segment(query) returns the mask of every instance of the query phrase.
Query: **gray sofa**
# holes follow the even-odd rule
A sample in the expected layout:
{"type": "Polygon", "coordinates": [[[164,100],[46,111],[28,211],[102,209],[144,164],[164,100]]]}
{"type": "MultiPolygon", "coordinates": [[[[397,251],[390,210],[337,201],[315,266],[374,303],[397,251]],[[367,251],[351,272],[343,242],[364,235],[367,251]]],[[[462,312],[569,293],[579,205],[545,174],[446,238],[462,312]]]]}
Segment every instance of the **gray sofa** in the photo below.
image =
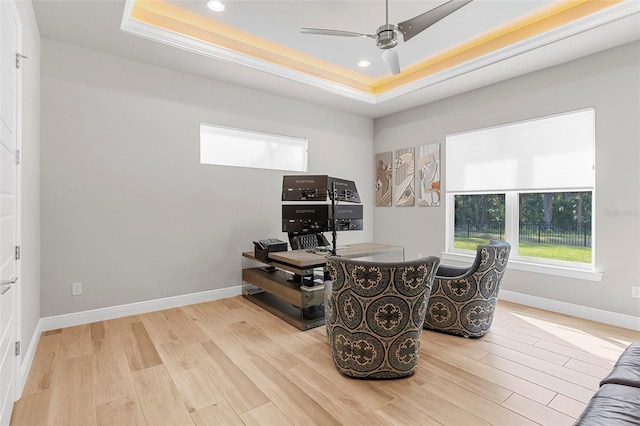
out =
{"type": "Polygon", "coordinates": [[[640,425],[640,340],[629,346],[619,358],[610,374],[600,382],[600,387],[583,411],[581,415],[576,421],[575,426],[635,426],[640,425]]]}

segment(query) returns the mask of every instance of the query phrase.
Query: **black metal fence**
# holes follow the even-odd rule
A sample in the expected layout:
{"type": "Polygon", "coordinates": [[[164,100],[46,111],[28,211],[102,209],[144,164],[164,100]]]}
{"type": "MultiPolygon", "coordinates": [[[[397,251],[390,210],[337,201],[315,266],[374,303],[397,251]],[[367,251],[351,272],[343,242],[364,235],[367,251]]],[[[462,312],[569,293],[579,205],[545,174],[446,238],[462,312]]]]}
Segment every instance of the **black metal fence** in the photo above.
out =
{"type": "MultiPolygon", "coordinates": [[[[566,245],[591,247],[591,222],[576,223],[568,227],[561,227],[551,223],[541,222],[532,224],[521,222],[519,230],[519,238],[520,242],[544,244],[566,245]]],[[[493,221],[480,223],[471,221],[466,221],[468,222],[457,225],[455,229],[455,237],[464,238],[483,238],[490,239],[492,238],[503,239],[505,232],[505,224],[501,221],[493,221]]]]}
{"type": "Polygon", "coordinates": [[[504,222],[500,221],[476,222],[470,220],[464,223],[456,225],[455,230],[455,237],[466,238],[481,238],[490,239],[494,238],[499,239],[503,239],[505,231],[504,222]]]}
{"type": "Polygon", "coordinates": [[[570,226],[562,227],[545,222],[541,222],[536,224],[524,223],[520,223],[520,242],[563,245],[580,246],[591,247],[591,222],[574,223],[570,226]]]}

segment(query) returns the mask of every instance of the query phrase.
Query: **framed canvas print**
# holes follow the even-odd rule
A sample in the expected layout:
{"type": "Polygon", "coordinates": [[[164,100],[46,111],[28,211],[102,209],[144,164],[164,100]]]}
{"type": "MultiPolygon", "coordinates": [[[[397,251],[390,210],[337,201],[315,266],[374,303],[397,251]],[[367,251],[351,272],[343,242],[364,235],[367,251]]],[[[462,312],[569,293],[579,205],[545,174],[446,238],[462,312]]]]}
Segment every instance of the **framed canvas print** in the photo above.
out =
{"type": "Polygon", "coordinates": [[[418,206],[439,206],[441,194],[440,191],[440,143],[418,146],[417,173],[417,190],[418,206]]]}
{"type": "Polygon", "coordinates": [[[415,169],[414,160],[414,148],[412,147],[396,150],[395,171],[395,184],[394,193],[395,205],[399,207],[410,206],[415,206],[415,182],[414,173],[415,169]]]}
{"type": "Polygon", "coordinates": [[[376,206],[392,206],[392,153],[390,150],[389,152],[379,153],[375,155],[375,195],[376,206]]]}

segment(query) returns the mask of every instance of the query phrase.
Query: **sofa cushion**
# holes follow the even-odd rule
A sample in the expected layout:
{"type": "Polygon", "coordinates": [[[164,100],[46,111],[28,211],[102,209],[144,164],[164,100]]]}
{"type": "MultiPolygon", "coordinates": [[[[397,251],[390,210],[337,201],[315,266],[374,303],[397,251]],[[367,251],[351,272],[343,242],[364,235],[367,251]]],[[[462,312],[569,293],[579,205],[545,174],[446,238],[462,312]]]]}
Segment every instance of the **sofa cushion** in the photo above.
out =
{"type": "Polygon", "coordinates": [[[576,421],[575,426],[635,426],[640,425],[640,388],[629,386],[613,384],[604,384],[595,394],[581,415],[576,421]]]}
{"type": "Polygon", "coordinates": [[[600,382],[600,385],[609,384],[615,384],[631,386],[640,388],[640,341],[633,343],[625,350],[616,363],[614,368],[608,376],[600,382]]]}

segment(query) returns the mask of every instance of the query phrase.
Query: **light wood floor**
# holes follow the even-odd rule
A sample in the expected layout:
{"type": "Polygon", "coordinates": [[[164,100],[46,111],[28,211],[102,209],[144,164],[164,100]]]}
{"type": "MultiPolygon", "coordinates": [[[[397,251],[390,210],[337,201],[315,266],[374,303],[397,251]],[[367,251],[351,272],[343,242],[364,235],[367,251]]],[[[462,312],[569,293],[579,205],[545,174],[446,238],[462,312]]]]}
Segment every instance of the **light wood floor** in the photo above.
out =
{"type": "Polygon", "coordinates": [[[500,301],[491,331],[481,339],[473,340],[424,331],[418,372],[410,378],[390,381],[359,381],[340,376],[332,364],[324,326],[303,333],[240,297],[46,332],[41,337],[22,398],[15,405],[11,425],[315,425],[433,424],[456,425],[571,425],[597,388],[599,380],[606,376],[625,347],[634,340],[640,340],[640,333],[500,301]]]}

